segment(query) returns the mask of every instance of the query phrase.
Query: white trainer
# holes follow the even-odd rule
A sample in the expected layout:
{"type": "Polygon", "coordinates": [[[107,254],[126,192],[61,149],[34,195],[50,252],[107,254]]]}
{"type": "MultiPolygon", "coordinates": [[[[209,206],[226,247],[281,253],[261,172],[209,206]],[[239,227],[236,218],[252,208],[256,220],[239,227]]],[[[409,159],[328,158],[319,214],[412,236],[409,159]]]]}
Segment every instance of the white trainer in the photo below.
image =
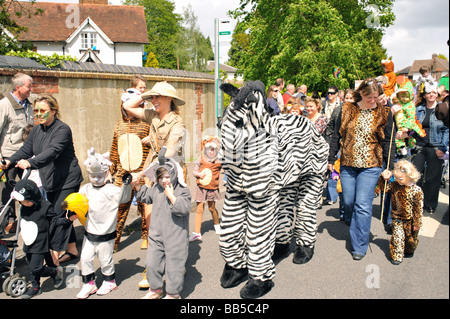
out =
{"type": "Polygon", "coordinates": [[[88,298],[91,294],[95,294],[97,291],[98,290],[95,284],[87,283],[85,283],[82,288],[77,295],[77,298],[80,299],[84,299],[88,298]]]}
{"type": "Polygon", "coordinates": [[[97,294],[98,295],[106,295],[110,293],[112,291],[118,288],[114,280],[111,281],[103,281],[103,282],[100,288],[98,289],[97,294]]]}
{"type": "Polygon", "coordinates": [[[192,232],[191,236],[190,234],[189,240],[190,242],[198,240],[201,240],[202,238],[201,234],[194,232],[192,232]]]}

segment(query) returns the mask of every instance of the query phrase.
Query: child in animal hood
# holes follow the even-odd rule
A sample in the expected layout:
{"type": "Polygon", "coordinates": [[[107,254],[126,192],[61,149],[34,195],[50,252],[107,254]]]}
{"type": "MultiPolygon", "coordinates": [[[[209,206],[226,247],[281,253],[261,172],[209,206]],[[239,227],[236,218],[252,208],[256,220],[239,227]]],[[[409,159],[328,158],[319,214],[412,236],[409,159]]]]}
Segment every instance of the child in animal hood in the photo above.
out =
{"type": "MultiPolygon", "coordinates": [[[[390,254],[391,262],[395,265],[401,264],[403,258],[413,257],[415,251],[419,242],[418,237],[419,230],[422,225],[423,201],[424,196],[421,188],[415,184],[420,179],[420,174],[412,163],[404,159],[397,161],[394,167],[394,173],[395,181],[387,185],[386,192],[390,190],[391,194],[392,235],[390,241],[390,254]]],[[[384,178],[381,175],[376,190],[377,194],[384,186],[384,178]]]]}
{"type": "Polygon", "coordinates": [[[166,299],[178,299],[183,288],[184,281],[185,265],[188,255],[188,247],[189,215],[191,207],[191,194],[184,181],[183,169],[173,158],[164,158],[167,149],[164,145],[158,155],[158,161],[151,164],[142,172],[155,183],[150,189],[147,185],[140,186],[139,181],[143,176],[133,173],[133,181],[131,185],[137,188],[136,199],[147,204],[153,204],[151,220],[148,233],[149,244],[147,250],[147,278],[150,287],[149,292],[142,299],[160,299],[163,295],[162,289],[164,284],[163,277],[165,275],[166,299]]]}
{"type": "Polygon", "coordinates": [[[214,227],[217,234],[220,234],[220,229],[219,218],[215,203],[222,198],[219,189],[219,185],[221,166],[218,156],[220,145],[218,137],[214,136],[206,136],[202,141],[202,152],[200,158],[197,162],[193,172],[194,177],[197,179],[197,185],[195,195],[195,200],[197,204],[195,223],[195,228],[189,239],[190,241],[199,240],[202,238],[201,233],[201,226],[204,208],[204,202],[206,201],[213,218],[214,227]]]}
{"type": "Polygon", "coordinates": [[[112,257],[116,234],[116,229],[118,208],[119,204],[129,201],[131,196],[131,186],[125,182],[121,188],[111,183],[108,179],[110,175],[109,170],[111,163],[108,158],[108,152],[102,155],[95,152],[93,147],[88,152],[88,157],[84,163],[89,174],[90,183],[83,185],[79,192],[87,197],[89,201],[89,207],[85,224],[85,232],[80,259],[81,263],[81,272],[84,285],[77,295],[77,299],[84,299],[95,293],[99,295],[106,295],[117,288],[115,281],[115,271],[114,262],[112,257]],[[95,282],[95,269],[93,264],[95,256],[99,258],[103,280],[102,286],[98,290],[95,282]]]}
{"type": "Polygon", "coordinates": [[[76,217],[67,216],[59,218],[55,212],[51,203],[43,198],[39,189],[35,182],[27,179],[22,179],[16,184],[11,197],[19,201],[21,205],[21,233],[24,243],[23,250],[26,255],[31,275],[31,283],[32,285],[21,298],[28,299],[41,293],[40,282],[40,277],[50,277],[54,278],[54,287],[59,288],[63,282],[63,269],[55,265],[49,251],[49,233],[51,228],[55,225],[61,225],[72,222],[76,217]]]}
{"type": "MultiPolygon", "coordinates": [[[[399,131],[407,132],[414,131],[422,137],[423,137],[427,134],[425,132],[416,120],[416,113],[415,109],[413,87],[411,81],[407,81],[402,83],[400,88],[396,91],[394,101],[399,104],[401,108],[394,116],[398,132],[399,131]]],[[[404,139],[397,139],[395,140],[397,152],[403,155],[407,155],[406,144],[404,139]]],[[[416,141],[413,137],[408,137],[408,148],[415,148],[416,141]]]]}

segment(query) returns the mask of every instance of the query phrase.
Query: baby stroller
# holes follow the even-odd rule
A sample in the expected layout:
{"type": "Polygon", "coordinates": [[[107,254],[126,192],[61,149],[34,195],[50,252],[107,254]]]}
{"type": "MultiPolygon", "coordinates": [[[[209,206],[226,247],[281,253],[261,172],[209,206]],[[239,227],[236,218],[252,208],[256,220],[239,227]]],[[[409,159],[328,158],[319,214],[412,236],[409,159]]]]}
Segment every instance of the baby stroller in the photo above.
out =
{"type": "MultiPolygon", "coordinates": [[[[17,220],[17,229],[14,240],[6,240],[0,239],[0,283],[3,291],[8,295],[14,297],[18,297],[25,293],[27,289],[27,279],[14,272],[16,259],[16,253],[19,246],[18,242],[20,230],[21,216],[21,209],[19,209],[17,220]]],[[[11,197],[0,213],[0,220],[1,220],[9,205],[14,199],[11,197]]],[[[28,171],[23,178],[27,178],[30,172],[28,171]]]]}

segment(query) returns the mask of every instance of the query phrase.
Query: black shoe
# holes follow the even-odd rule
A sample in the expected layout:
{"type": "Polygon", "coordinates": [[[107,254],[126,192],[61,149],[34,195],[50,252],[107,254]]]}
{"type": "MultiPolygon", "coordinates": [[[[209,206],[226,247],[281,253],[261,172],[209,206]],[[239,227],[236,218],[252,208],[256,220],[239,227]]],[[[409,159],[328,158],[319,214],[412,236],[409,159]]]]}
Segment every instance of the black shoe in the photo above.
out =
{"type": "Polygon", "coordinates": [[[385,230],[388,235],[392,235],[392,225],[390,224],[385,224],[384,226],[385,230]]]}
{"type": "Polygon", "coordinates": [[[306,247],[297,245],[294,252],[293,263],[298,264],[304,264],[308,262],[308,261],[312,259],[314,252],[314,247],[306,247]]]}
{"type": "Polygon", "coordinates": [[[430,214],[433,214],[435,211],[436,210],[430,207],[426,207],[425,210],[427,212],[430,214]]]}
{"type": "Polygon", "coordinates": [[[63,268],[60,266],[56,267],[57,273],[54,278],[54,288],[56,289],[60,288],[64,281],[63,278],[63,268]]]}
{"type": "Polygon", "coordinates": [[[275,261],[279,260],[289,255],[289,251],[290,245],[289,243],[285,244],[275,244],[274,252],[272,256],[272,260],[275,261]]]}
{"type": "Polygon", "coordinates": [[[39,288],[30,287],[21,297],[23,299],[30,299],[35,296],[40,295],[42,292],[43,291],[39,288]]]}
{"type": "Polygon", "coordinates": [[[274,285],[273,281],[271,280],[264,281],[260,280],[255,280],[250,278],[243,288],[241,289],[240,294],[241,298],[246,299],[253,299],[258,298],[266,294],[271,290],[274,285]]]}
{"type": "Polygon", "coordinates": [[[412,258],[414,255],[414,253],[407,253],[405,251],[404,255],[404,258],[412,258]]]}
{"type": "Polygon", "coordinates": [[[238,285],[246,280],[248,276],[248,270],[247,268],[237,269],[233,268],[227,264],[226,263],[222,274],[222,275],[220,279],[221,286],[224,288],[230,288],[238,286],[238,285]]]}
{"type": "Polygon", "coordinates": [[[353,260],[357,260],[358,261],[364,258],[364,255],[360,254],[353,253],[352,255],[353,259],[353,260]]]}

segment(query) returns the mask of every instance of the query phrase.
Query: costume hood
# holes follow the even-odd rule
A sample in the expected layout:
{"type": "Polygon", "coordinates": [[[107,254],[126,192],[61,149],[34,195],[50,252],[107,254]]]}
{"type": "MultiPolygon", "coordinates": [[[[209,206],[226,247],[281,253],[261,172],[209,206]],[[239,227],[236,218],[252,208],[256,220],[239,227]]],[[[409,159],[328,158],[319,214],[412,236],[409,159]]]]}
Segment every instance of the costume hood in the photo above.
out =
{"type": "Polygon", "coordinates": [[[42,198],[41,192],[39,190],[35,182],[31,180],[25,179],[18,181],[14,188],[13,192],[11,194],[11,198],[13,198],[19,201],[27,200],[37,204],[42,198]]]}
{"type": "MultiPolygon", "coordinates": [[[[121,111],[122,119],[126,121],[129,121],[128,114],[125,110],[122,105],[131,98],[135,96],[141,95],[141,92],[138,90],[134,88],[125,89],[121,97],[121,103],[122,101],[121,107],[121,111]]],[[[144,103],[145,102],[141,103],[140,107],[144,107],[144,103]]]]}
{"type": "Polygon", "coordinates": [[[95,153],[95,149],[92,147],[87,151],[88,158],[84,161],[84,165],[86,166],[88,173],[94,174],[103,173],[107,172],[112,164],[109,159],[109,152],[103,154],[95,153]]]}
{"type": "Polygon", "coordinates": [[[410,102],[412,102],[414,97],[414,93],[413,89],[412,82],[408,81],[404,81],[406,82],[401,83],[399,89],[395,92],[398,97],[398,95],[399,92],[409,92],[410,102]]]}
{"type": "Polygon", "coordinates": [[[386,67],[387,73],[392,72],[394,72],[394,63],[390,60],[382,60],[381,62],[382,66],[386,67]]]}
{"type": "Polygon", "coordinates": [[[156,170],[161,167],[165,168],[169,173],[171,178],[171,182],[174,188],[175,188],[177,184],[181,184],[182,186],[187,187],[186,183],[184,181],[183,169],[178,162],[171,158],[166,158],[165,155],[167,149],[164,145],[158,154],[158,161],[150,164],[143,172],[149,179],[156,183],[158,182],[156,178],[156,170]]]}
{"type": "Polygon", "coordinates": [[[202,156],[204,161],[210,161],[212,162],[217,159],[219,151],[220,146],[220,142],[217,136],[205,136],[202,141],[202,156]],[[212,147],[214,150],[214,154],[211,158],[208,154],[208,152],[212,147]]]}

